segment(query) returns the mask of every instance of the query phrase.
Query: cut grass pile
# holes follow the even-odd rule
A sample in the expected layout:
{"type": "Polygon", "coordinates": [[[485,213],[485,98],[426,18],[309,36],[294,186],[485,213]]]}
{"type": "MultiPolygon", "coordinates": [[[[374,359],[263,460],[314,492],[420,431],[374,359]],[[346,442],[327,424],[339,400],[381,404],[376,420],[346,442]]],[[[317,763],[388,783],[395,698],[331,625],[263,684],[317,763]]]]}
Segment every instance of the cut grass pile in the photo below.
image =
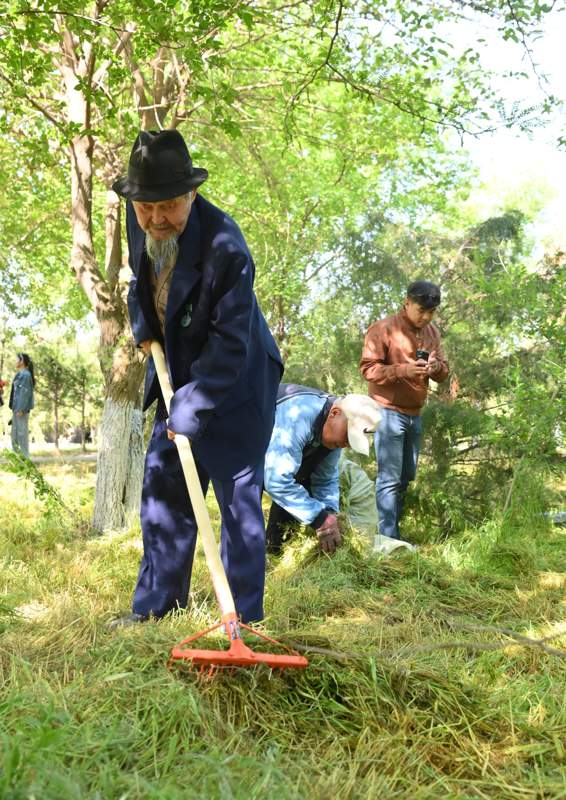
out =
{"type": "MultiPolygon", "coordinates": [[[[139,528],[94,538],[71,527],[66,517],[45,519],[30,489],[14,476],[0,471],[2,534],[0,538],[1,716],[2,767],[0,797],[12,800],[142,799],[361,798],[501,798],[549,800],[566,796],[566,658],[553,651],[566,651],[566,530],[548,525],[526,483],[521,513],[446,542],[386,559],[370,556],[354,533],[333,559],[318,555],[308,539],[297,540],[267,572],[266,632],[309,649],[310,667],[304,672],[273,675],[267,669],[219,675],[211,682],[165,666],[172,644],[218,619],[204,563],[199,556],[194,572],[190,611],[131,629],[111,633],[105,625],[115,614],[128,609],[140,555],[139,528]]],[[[43,469],[68,504],[88,515],[92,496],[93,464],[43,469]]]]}

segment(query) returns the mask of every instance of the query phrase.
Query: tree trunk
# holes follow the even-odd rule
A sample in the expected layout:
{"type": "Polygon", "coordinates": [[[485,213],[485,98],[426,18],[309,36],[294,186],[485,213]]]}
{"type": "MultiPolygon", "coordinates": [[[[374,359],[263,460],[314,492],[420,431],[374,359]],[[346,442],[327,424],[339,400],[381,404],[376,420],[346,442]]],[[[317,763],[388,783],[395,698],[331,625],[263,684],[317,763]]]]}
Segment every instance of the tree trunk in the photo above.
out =
{"type": "Polygon", "coordinates": [[[125,521],[124,499],[124,491],[130,469],[130,456],[129,451],[132,417],[134,406],[132,402],[127,400],[120,402],[108,396],[105,403],[98,434],[97,478],[93,519],[93,526],[98,530],[114,529],[122,527],[125,521]]]}
{"type": "Polygon", "coordinates": [[[82,131],[90,131],[90,96],[82,87],[92,85],[96,51],[90,42],[79,50],[73,34],[67,29],[64,15],[55,17],[61,34],[61,59],[58,66],[66,86],[68,121],[76,124],[81,132],[74,136],[70,143],[72,212],[72,265],[78,280],[96,314],[100,330],[99,359],[106,386],[105,404],[98,433],[99,445],[93,526],[99,530],[120,527],[125,521],[124,507],[126,498],[130,508],[139,494],[143,454],[136,443],[130,450],[132,418],[136,419],[135,442],[139,437],[139,424],[134,415],[144,368],[133,344],[127,318],[124,294],[124,283],[119,280],[122,265],[119,197],[109,192],[106,219],[106,255],[104,272],[96,258],[92,230],[93,138],[82,131]]]}
{"type": "Polygon", "coordinates": [[[127,518],[138,514],[140,509],[141,492],[144,468],[144,456],[143,415],[140,407],[133,408],[130,432],[129,455],[129,467],[126,479],[124,498],[124,511],[127,518]]]}
{"type": "Polygon", "coordinates": [[[85,419],[86,393],[86,380],[83,380],[81,387],[81,450],[83,453],[86,452],[85,419]]]}
{"type": "Polygon", "coordinates": [[[0,320],[0,381],[3,377],[6,344],[7,335],[6,334],[6,318],[2,317],[0,320]]]}
{"type": "Polygon", "coordinates": [[[106,221],[106,278],[112,297],[112,312],[99,316],[101,337],[99,353],[101,366],[106,382],[106,399],[99,430],[99,448],[93,525],[101,530],[123,526],[129,514],[139,511],[144,458],[142,416],[139,406],[139,390],[145,367],[132,341],[124,301],[119,283],[122,256],[120,234],[119,198],[113,193],[108,193],[106,221]]]}
{"type": "Polygon", "coordinates": [[[122,527],[130,516],[139,513],[144,462],[143,416],[137,402],[127,398],[116,399],[111,395],[107,395],[98,430],[98,448],[95,499],[93,517],[93,526],[100,531],[122,527]]]}
{"type": "MultiPolygon", "coordinates": [[[[73,200],[76,207],[73,224],[73,239],[81,243],[74,253],[73,264],[86,293],[90,295],[97,317],[100,329],[99,361],[105,381],[106,397],[98,434],[99,444],[93,525],[100,530],[119,527],[125,523],[124,500],[128,496],[128,509],[134,508],[133,498],[141,495],[141,475],[143,471],[143,454],[138,446],[131,447],[131,428],[134,410],[138,402],[139,388],[145,369],[132,341],[120,277],[121,260],[119,199],[112,193],[112,202],[108,203],[106,227],[106,275],[102,275],[95,258],[91,232],[88,223],[91,214],[80,214],[80,206],[90,205],[90,192],[84,188],[91,185],[92,175],[90,170],[80,171],[73,200]],[[138,485],[129,484],[136,480],[138,485]]],[[[72,158],[77,170],[89,159],[72,158]]]]}
{"type": "Polygon", "coordinates": [[[59,401],[57,391],[55,391],[53,403],[54,417],[54,444],[57,451],[59,450],[59,401]]]}
{"type": "MultiPolygon", "coordinates": [[[[126,514],[139,508],[143,470],[143,436],[141,430],[141,411],[139,407],[139,390],[145,367],[133,345],[129,331],[124,328],[121,335],[122,342],[127,336],[130,340],[114,349],[111,368],[103,370],[107,379],[105,404],[99,427],[98,444],[97,475],[93,525],[100,530],[119,527],[126,522],[126,514]]],[[[109,347],[108,341],[101,349],[105,353],[109,347]]],[[[102,340],[106,326],[102,325],[102,340]]],[[[117,322],[113,318],[112,327],[117,322]]],[[[102,363],[108,367],[103,358],[102,363]]]]}

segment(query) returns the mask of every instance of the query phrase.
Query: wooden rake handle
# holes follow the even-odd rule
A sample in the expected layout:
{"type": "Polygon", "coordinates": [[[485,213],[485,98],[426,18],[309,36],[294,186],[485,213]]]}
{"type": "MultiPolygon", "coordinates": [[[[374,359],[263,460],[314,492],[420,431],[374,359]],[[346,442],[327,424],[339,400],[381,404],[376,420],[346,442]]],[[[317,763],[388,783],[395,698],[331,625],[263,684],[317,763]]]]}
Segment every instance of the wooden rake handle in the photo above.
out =
{"type": "MultiPolygon", "coordinates": [[[[190,498],[197,523],[205,555],[206,560],[222,615],[235,614],[235,605],[213,531],[197,471],[189,440],[186,436],[177,433],[174,440],[177,447],[190,498]]],[[[170,403],[173,395],[164,354],[161,345],[156,341],[152,341],[151,350],[158,378],[168,415],[170,411],[170,403]]]]}

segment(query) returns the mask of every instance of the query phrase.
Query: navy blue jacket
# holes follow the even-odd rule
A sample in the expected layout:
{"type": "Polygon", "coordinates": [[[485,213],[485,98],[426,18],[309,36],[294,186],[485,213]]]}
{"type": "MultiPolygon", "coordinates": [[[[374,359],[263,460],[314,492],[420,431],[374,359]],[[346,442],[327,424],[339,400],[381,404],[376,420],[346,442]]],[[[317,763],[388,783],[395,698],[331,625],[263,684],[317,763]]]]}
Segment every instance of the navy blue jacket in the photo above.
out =
{"type": "MultiPolygon", "coordinates": [[[[195,456],[212,477],[225,480],[245,472],[263,459],[273,427],[277,389],[283,368],[279,351],[258,305],[253,289],[255,267],[243,236],[235,222],[221,210],[197,194],[185,229],[179,239],[179,255],[172,275],[166,311],[164,342],[156,314],[148,272],[152,267],[145,251],[145,235],[138,224],[131,203],[127,203],[127,228],[130,264],[133,273],[128,298],[129,315],[136,344],[149,339],[158,339],[164,346],[173,392],[169,422],[169,428],[190,438],[195,456]]],[[[145,382],[144,410],[161,397],[153,362],[150,357],[145,382]]]]}

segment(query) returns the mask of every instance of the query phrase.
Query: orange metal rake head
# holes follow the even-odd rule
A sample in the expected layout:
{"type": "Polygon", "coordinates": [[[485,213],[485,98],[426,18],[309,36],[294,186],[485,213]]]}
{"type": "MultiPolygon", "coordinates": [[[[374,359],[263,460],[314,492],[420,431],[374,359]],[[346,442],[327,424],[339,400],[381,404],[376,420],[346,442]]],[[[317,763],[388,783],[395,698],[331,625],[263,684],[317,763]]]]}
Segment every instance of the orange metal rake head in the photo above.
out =
{"type": "Polygon", "coordinates": [[[199,672],[212,674],[218,669],[227,669],[252,667],[264,664],[273,669],[305,669],[308,665],[308,660],[289,647],[259,632],[239,621],[234,613],[229,613],[222,618],[221,622],[208,629],[193,635],[185,639],[172,649],[170,663],[181,662],[197,668],[199,672]],[[218,629],[223,625],[230,642],[229,650],[208,650],[189,648],[185,646],[218,629]],[[241,639],[241,627],[259,638],[283,648],[288,652],[282,654],[276,654],[252,651],[241,639]]]}

